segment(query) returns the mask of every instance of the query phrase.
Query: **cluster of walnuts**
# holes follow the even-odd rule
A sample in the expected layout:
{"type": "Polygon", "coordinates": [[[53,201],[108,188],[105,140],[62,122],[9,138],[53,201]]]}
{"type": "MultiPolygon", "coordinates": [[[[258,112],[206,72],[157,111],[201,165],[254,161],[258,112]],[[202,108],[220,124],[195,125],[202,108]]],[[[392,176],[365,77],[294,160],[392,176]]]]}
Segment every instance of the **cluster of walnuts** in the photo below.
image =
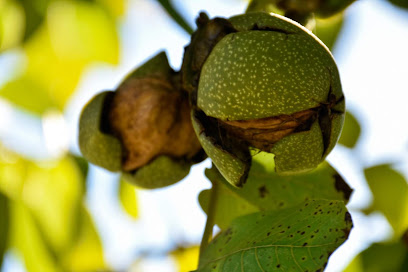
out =
{"type": "Polygon", "coordinates": [[[115,91],[106,91],[95,96],[84,108],[80,120],[79,144],[83,155],[91,162],[112,171],[120,171],[128,181],[145,188],[156,188],[170,185],[184,178],[193,164],[201,161],[208,156],[228,182],[240,188],[245,182],[251,165],[252,154],[260,152],[274,153],[275,159],[275,171],[280,174],[293,174],[313,169],[322,162],[337,142],[344,121],[345,103],[337,67],[329,50],[319,39],[299,24],[283,16],[254,12],[232,17],[228,19],[220,18],[209,19],[203,12],[197,20],[197,29],[191,37],[191,43],[186,47],[181,69],[177,72],[170,68],[165,53],[160,53],[128,75],[115,91]]]}

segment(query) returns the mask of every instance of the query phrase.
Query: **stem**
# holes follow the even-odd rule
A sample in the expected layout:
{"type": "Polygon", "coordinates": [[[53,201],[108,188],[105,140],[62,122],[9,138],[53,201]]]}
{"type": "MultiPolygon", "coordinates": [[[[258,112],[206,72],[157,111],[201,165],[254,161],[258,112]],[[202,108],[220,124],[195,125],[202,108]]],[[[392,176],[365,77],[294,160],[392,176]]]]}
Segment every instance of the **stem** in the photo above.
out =
{"type": "Polygon", "coordinates": [[[191,27],[182,16],[175,8],[169,0],[157,0],[160,4],[166,11],[169,15],[186,33],[190,35],[193,33],[193,29],[191,27]]]}
{"type": "Polygon", "coordinates": [[[199,260],[201,260],[202,255],[204,251],[207,247],[213,235],[213,228],[215,224],[215,218],[216,210],[218,199],[218,186],[219,186],[216,180],[211,180],[212,184],[212,186],[210,198],[209,205],[207,213],[207,219],[203,235],[200,246],[199,260]]]}

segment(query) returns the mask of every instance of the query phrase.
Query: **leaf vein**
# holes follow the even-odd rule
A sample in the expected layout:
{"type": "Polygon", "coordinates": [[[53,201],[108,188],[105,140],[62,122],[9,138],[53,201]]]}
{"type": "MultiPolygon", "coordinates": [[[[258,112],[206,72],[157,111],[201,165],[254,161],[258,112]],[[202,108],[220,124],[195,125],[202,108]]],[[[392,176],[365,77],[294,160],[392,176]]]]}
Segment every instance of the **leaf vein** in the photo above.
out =
{"type": "Polygon", "coordinates": [[[304,271],[303,270],[299,264],[296,260],[295,255],[294,257],[293,246],[291,249],[291,254],[294,261],[297,266],[299,267],[300,271],[304,271]]]}
{"type": "Polygon", "coordinates": [[[257,250],[257,248],[255,248],[255,257],[258,265],[262,272],[266,272],[265,271],[262,267],[259,260],[257,250]]]}
{"type": "Polygon", "coordinates": [[[278,247],[289,248],[312,248],[328,246],[332,245],[336,245],[336,244],[340,245],[342,243],[336,242],[332,243],[331,243],[316,245],[308,245],[304,246],[298,245],[300,246],[292,245],[265,245],[255,246],[237,250],[233,252],[229,253],[212,260],[210,260],[203,264],[202,267],[203,267],[211,263],[221,260],[238,253],[244,251],[260,248],[270,248],[275,247],[275,251],[276,251],[278,247]]]}
{"type": "Polygon", "coordinates": [[[242,251],[241,256],[241,272],[244,272],[244,265],[243,260],[244,252],[246,251],[242,251]]]}
{"type": "Polygon", "coordinates": [[[278,255],[277,247],[275,247],[275,254],[277,259],[277,263],[281,269],[282,270],[284,270],[283,267],[280,266],[279,261],[280,263],[278,255]]]}
{"type": "Polygon", "coordinates": [[[311,252],[310,249],[311,248],[308,248],[308,252],[313,262],[318,266],[320,264],[317,264],[317,263],[313,257],[311,252]]]}

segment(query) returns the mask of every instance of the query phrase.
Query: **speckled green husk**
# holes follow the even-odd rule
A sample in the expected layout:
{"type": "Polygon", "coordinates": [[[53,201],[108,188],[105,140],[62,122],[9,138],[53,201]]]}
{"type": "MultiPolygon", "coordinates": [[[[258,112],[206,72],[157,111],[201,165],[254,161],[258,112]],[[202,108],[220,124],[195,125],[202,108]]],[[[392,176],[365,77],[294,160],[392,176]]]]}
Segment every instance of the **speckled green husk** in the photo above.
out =
{"type": "Polygon", "coordinates": [[[188,175],[190,170],[191,164],[186,162],[182,160],[174,160],[166,156],[159,156],[150,163],[132,173],[126,172],[122,174],[125,180],[137,186],[148,189],[152,189],[159,188],[171,185],[181,180],[188,175]]]}
{"type": "MultiPolygon", "coordinates": [[[[334,59],[325,45],[316,37],[300,25],[284,17],[262,13],[250,13],[233,17],[228,19],[238,31],[227,35],[215,46],[202,67],[197,96],[197,106],[208,116],[223,120],[247,120],[286,115],[318,107],[328,103],[329,94],[333,94],[337,99],[343,97],[339,75],[334,59]],[[255,25],[258,30],[252,30],[255,25]]],[[[314,121],[310,130],[294,133],[281,139],[268,151],[275,154],[276,171],[281,174],[293,174],[313,169],[321,162],[333,148],[337,141],[343,124],[344,114],[331,115],[330,140],[325,150],[319,120],[314,121]]],[[[232,154],[213,144],[212,140],[199,129],[200,124],[195,124],[196,132],[206,152],[223,175],[231,184],[238,186],[243,182],[242,177],[247,162],[242,161],[232,154]]],[[[341,112],[345,112],[345,104],[343,99],[332,109],[341,112]]]]}
{"type": "Polygon", "coordinates": [[[108,95],[112,94],[114,92],[102,92],[91,99],[89,103],[84,108],[81,114],[79,125],[79,146],[83,156],[90,162],[111,171],[121,171],[121,144],[117,138],[109,134],[103,133],[101,130],[101,124],[103,115],[102,113],[105,101],[108,95]]]}
{"type": "Polygon", "coordinates": [[[173,73],[172,69],[169,65],[167,57],[165,52],[160,52],[155,56],[141,66],[136,69],[127,76],[122,82],[120,86],[124,84],[128,79],[142,78],[146,76],[156,76],[161,78],[165,80],[169,79],[173,73]]]}
{"type": "Polygon", "coordinates": [[[323,141],[322,136],[318,122],[315,122],[312,126],[310,130],[289,135],[275,144],[271,151],[271,153],[275,154],[275,169],[277,173],[286,174],[294,174],[307,171],[312,170],[322,161],[323,147],[323,141]]]}
{"type": "MultiPolygon", "coordinates": [[[[202,68],[198,90],[198,107],[204,111],[206,115],[223,120],[244,120],[261,118],[293,113],[303,110],[318,107],[321,102],[326,102],[331,83],[340,81],[336,65],[329,51],[317,38],[294,22],[279,16],[272,16],[265,13],[252,13],[233,17],[229,20],[240,32],[230,34],[223,38],[214,48],[202,68]],[[249,31],[255,24],[260,28],[267,27],[281,31],[249,31]]],[[[332,92],[337,96],[343,95],[339,84],[334,86],[332,92]]]]}
{"type": "Polygon", "coordinates": [[[250,165],[228,152],[223,149],[222,147],[214,145],[213,140],[204,133],[202,133],[203,129],[199,120],[194,117],[194,112],[192,112],[192,119],[193,127],[203,148],[212,161],[217,167],[222,175],[233,185],[237,187],[241,187],[245,181],[250,165]]]}

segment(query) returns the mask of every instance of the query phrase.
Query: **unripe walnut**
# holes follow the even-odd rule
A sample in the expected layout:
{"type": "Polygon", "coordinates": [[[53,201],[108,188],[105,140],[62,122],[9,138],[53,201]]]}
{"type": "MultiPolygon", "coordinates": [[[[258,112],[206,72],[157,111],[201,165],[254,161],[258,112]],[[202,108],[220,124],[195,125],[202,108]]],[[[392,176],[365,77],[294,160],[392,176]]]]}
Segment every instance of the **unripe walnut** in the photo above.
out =
{"type": "Polygon", "coordinates": [[[193,130],[190,117],[190,107],[187,93],[180,89],[179,76],[169,66],[165,54],[161,53],[137,69],[122,82],[115,92],[106,92],[97,96],[85,107],[80,120],[80,147],[83,154],[89,161],[112,171],[121,171],[124,175],[125,179],[139,186],[147,188],[156,188],[165,186],[175,183],[187,175],[192,164],[203,159],[201,146],[193,130]]]}
{"type": "Polygon", "coordinates": [[[197,87],[192,94],[194,107],[192,115],[195,130],[205,151],[226,179],[235,186],[241,186],[246,180],[251,161],[251,151],[265,151],[275,154],[276,171],[281,174],[293,174],[314,169],[327,155],[333,148],[339,137],[344,117],[345,103],[337,67],[330,52],[314,35],[298,24],[284,17],[262,13],[250,13],[229,18],[229,31],[212,49],[202,66],[197,87]],[[236,31],[230,31],[231,25],[236,31]]]}

